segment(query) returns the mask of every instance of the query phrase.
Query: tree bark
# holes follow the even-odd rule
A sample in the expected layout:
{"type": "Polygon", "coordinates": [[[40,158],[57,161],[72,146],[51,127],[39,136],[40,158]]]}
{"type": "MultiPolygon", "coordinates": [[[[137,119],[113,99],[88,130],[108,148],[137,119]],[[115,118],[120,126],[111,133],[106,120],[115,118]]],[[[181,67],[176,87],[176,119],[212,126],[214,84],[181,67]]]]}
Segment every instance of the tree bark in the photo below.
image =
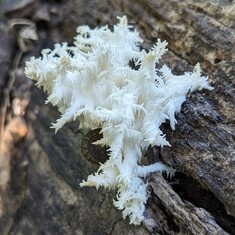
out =
{"type": "MultiPolygon", "coordinates": [[[[235,128],[235,26],[235,4],[230,1],[214,1],[138,0],[134,1],[122,0],[102,0],[80,1],[76,0],[43,2],[38,0],[24,1],[23,7],[18,5],[5,11],[4,21],[17,17],[30,19],[37,24],[39,39],[31,50],[22,59],[19,69],[23,68],[23,62],[33,55],[37,57],[41,49],[51,47],[54,43],[63,41],[72,42],[78,25],[87,24],[93,27],[106,24],[112,25],[117,21],[115,16],[127,15],[129,22],[137,27],[145,41],[142,47],[149,49],[157,39],[167,40],[169,50],[161,62],[167,64],[176,75],[191,70],[193,65],[199,62],[205,74],[209,76],[214,91],[202,91],[191,94],[177,116],[178,123],[174,133],[167,122],[161,127],[171,145],[159,150],[159,159],[177,170],[175,177],[170,180],[155,173],[150,180],[150,195],[145,214],[145,218],[141,226],[130,226],[127,220],[123,220],[120,212],[113,207],[113,192],[91,188],[80,188],[79,183],[98,168],[82,156],[81,147],[84,137],[76,122],[68,124],[56,134],[49,127],[60,116],[53,107],[44,104],[45,95],[34,87],[28,86],[31,96],[30,103],[24,115],[29,128],[29,134],[22,144],[16,146],[21,152],[20,156],[13,152],[11,160],[11,177],[6,189],[1,189],[0,212],[2,207],[2,213],[0,223],[0,234],[151,234],[235,234],[235,136],[234,132],[235,128]]],[[[14,89],[19,88],[17,81],[26,82],[27,78],[19,72],[14,89]]],[[[0,81],[1,88],[6,82],[0,81]]],[[[7,80],[6,71],[3,79],[7,80]]]]}

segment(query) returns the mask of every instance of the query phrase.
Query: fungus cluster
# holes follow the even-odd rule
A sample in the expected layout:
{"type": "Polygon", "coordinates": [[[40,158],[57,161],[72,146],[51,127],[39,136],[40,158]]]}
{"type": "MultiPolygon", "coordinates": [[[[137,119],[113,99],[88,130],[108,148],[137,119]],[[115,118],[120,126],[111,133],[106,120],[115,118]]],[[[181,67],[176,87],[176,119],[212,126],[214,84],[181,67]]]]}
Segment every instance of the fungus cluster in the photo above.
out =
{"type": "Polygon", "coordinates": [[[119,17],[119,23],[110,30],[108,26],[92,29],[87,26],[81,26],[77,28],[77,34],[72,47],[66,44],[56,44],[53,50],[44,49],[40,58],[31,58],[26,64],[25,72],[28,77],[36,81],[36,85],[48,93],[47,101],[58,108],[61,116],[53,126],[56,131],[70,121],[78,119],[81,127],[85,127],[90,129],[101,128],[102,138],[93,144],[109,146],[109,157],[105,163],[101,164],[97,172],[88,176],[87,180],[82,182],[80,186],[88,186],[103,187],[118,190],[113,204],[121,210],[124,218],[129,217],[130,223],[139,224],[143,219],[143,214],[148,196],[147,189],[147,183],[144,179],[149,173],[157,171],[173,175],[175,170],[160,162],[149,165],[141,165],[141,159],[149,146],[170,146],[159,126],[168,120],[173,131],[176,124],[175,114],[180,111],[181,105],[186,99],[188,94],[196,90],[207,89],[213,89],[208,83],[208,78],[201,75],[199,64],[195,66],[193,72],[187,72],[179,76],[172,74],[171,69],[164,65],[158,70],[155,65],[166,51],[167,42],[159,40],[148,52],[140,47],[143,41],[136,30],[127,24],[127,17],[119,17]]]}

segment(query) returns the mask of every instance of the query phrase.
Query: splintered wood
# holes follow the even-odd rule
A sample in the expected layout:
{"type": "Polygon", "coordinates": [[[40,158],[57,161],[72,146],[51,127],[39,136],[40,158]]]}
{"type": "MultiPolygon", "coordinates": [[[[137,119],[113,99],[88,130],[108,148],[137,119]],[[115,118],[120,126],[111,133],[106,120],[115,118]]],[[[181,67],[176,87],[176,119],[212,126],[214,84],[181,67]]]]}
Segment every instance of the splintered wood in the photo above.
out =
{"type": "Polygon", "coordinates": [[[10,178],[10,163],[15,143],[16,144],[23,138],[27,135],[28,129],[27,125],[23,118],[19,117],[15,117],[17,118],[12,119],[6,127],[3,133],[1,142],[0,143],[0,189],[4,191],[5,190],[10,178]]]}

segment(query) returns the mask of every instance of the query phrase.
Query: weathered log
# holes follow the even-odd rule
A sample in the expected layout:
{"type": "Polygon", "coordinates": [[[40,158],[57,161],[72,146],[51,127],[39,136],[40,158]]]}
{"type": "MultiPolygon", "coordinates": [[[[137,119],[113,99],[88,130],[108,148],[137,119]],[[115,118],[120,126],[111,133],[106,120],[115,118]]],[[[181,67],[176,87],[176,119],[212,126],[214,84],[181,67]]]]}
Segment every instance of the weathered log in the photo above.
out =
{"type": "Polygon", "coordinates": [[[179,196],[167,183],[162,176],[155,174],[153,181],[151,185],[155,194],[161,203],[162,203],[163,207],[173,215],[173,219],[179,227],[182,234],[196,234],[194,235],[201,234],[229,234],[219,227],[213,217],[205,209],[196,207],[187,201],[183,202],[179,196]]]}
{"type": "MultiPolygon", "coordinates": [[[[234,147],[235,137],[235,84],[234,80],[235,68],[235,36],[234,19],[235,4],[228,1],[183,1],[144,0],[130,1],[126,0],[112,1],[102,0],[82,1],[72,0],[59,3],[55,1],[50,5],[36,0],[28,2],[38,7],[31,7],[32,11],[17,9],[17,15],[33,19],[38,25],[40,39],[28,56],[35,55],[45,46],[52,46],[54,42],[65,41],[72,42],[77,25],[88,24],[92,27],[116,22],[116,16],[126,14],[130,22],[137,26],[146,42],[143,46],[148,49],[158,37],[169,42],[169,52],[163,59],[162,63],[167,63],[177,75],[191,68],[196,62],[200,62],[201,66],[215,88],[212,92],[198,92],[190,95],[189,99],[184,103],[182,111],[177,116],[177,129],[173,133],[168,124],[164,124],[162,128],[171,144],[171,148],[165,147],[159,150],[159,156],[162,161],[177,168],[178,172],[171,182],[172,189],[161,176],[156,175],[151,182],[152,190],[142,227],[131,226],[121,218],[121,213],[112,206],[113,192],[85,188],[81,189],[78,183],[97,168],[82,156],[81,149],[83,134],[78,128],[77,122],[65,126],[56,136],[49,125],[60,116],[52,107],[43,105],[44,95],[33,88],[30,106],[26,114],[27,121],[31,128],[30,134],[24,144],[23,157],[12,162],[11,180],[6,193],[7,206],[0,221],[0,233],[5,234],[121,234],[235,234],[235,151],[234,147]],[[26,158],[28,162],[28,169],[20,167],[26,158]],[[36,17],[36,8],[41,10],[36,17]]],[[[6,17],[11,18],[15,15],[8,12],[6,17]]]]}
{"type": "MultiPolygon", "coordinates": [[[[129,10],[129,14],[139,22],[144,21],[143,26],[145,35],[156,35],[169,42],[169,47],[174,54],[171,60],[172,64],[176,64],[175,68],[180,68],[181,60],[194,64],[199,60],[206,74],[208,74],[214,87],[214,91],[206,94],[198,95],[200,94],[192,95],[190,100],[185,103],[183,110],[178,116],[178,122],[177,129],[174,133],[169,130],[167,135],[173,148],[162,148],[161,155],[163,160],[175,166],[187,175],[191,176],[198,183],[210,191],[224,206],[228,214],[235,218],[235,159],[234,140],[235,118],[234,114],[235,108],[234,83],[235,65],[235,52],[234,45],[235,41],[234,18],[233,10],[235,9],[235,4],[223,1],[219,2],[203,1],[186,1],[182,2],[174,1],[144,1],[138,0],[138,6],[132,7],[129,1],[123,1],[123,5],[129,10]],[[140,13],[145,16],[141,21],[140,13]]],[[[234,224],[229,231],[234,234],[234,224]]],[[[227,217],[229,221],[230,216],[227,217]]]]}

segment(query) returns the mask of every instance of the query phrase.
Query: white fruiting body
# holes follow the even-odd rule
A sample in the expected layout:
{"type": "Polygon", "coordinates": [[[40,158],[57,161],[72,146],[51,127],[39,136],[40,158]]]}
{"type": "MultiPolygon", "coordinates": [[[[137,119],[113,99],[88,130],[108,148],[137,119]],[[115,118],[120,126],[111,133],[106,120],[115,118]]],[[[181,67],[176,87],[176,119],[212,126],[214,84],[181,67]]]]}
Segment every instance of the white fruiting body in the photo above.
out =
{"type": "Polygon", "coordinates": [[[87,26],[80,26],[77,30],[78,34],[75,39],[74,46],[69,46],[65,43],[61,45],[56,44],[54,50],[47,49],[42,51],[42,58],[33,58],[27,63],[25,72],[28,77],[37,81],[37,86],[42,87],[49,95],[47,101],[58,107],[62,115],[53,126],[57,131],[66,123],[72,120],[79,119],[80,125],[90,128],[101,128],[103,138],[95,143],[108,146],[110,151],[109,158],[105,163],[101,164],[97,172],[89,176],[87,180],[82,182],[80,186],[89,186],[113,188],[117,188],[118,192],[114,204],[118,209],[123,210],[123,217],[130,216],[130,223],[138,224],[142,221],[147,197],[147,183],[142,179],[150,173],[156,171],[165,171],[170,174],[174,174],[174,170],[160,162],[147,166],[141,166],[140,160],[149,145],[165,146],[169,144],[159,126],[168,119],[173,130],[176,124],[175,113],[179,112],[182,104],[185,100],[188,93],[205,88],[209,90],[213,89],[208,85],[207,77],[201,76],[199,64],[195,66],[194,72],[188,72],[180,76],[173,75],[170,69],[165,65],[159,70],[155,67],[162,55],[167,51],[166,47],[167,43],[159,40],[149,52],[140,49],[139,44],[143,41],[136,30],[130,30],[126,17],[119,18],[120,22],[111,31],[107,26],[99,28],[91,29],[87,26]],[[134,62],[135,68],[130,67],[130,61],[134,62]]]}

